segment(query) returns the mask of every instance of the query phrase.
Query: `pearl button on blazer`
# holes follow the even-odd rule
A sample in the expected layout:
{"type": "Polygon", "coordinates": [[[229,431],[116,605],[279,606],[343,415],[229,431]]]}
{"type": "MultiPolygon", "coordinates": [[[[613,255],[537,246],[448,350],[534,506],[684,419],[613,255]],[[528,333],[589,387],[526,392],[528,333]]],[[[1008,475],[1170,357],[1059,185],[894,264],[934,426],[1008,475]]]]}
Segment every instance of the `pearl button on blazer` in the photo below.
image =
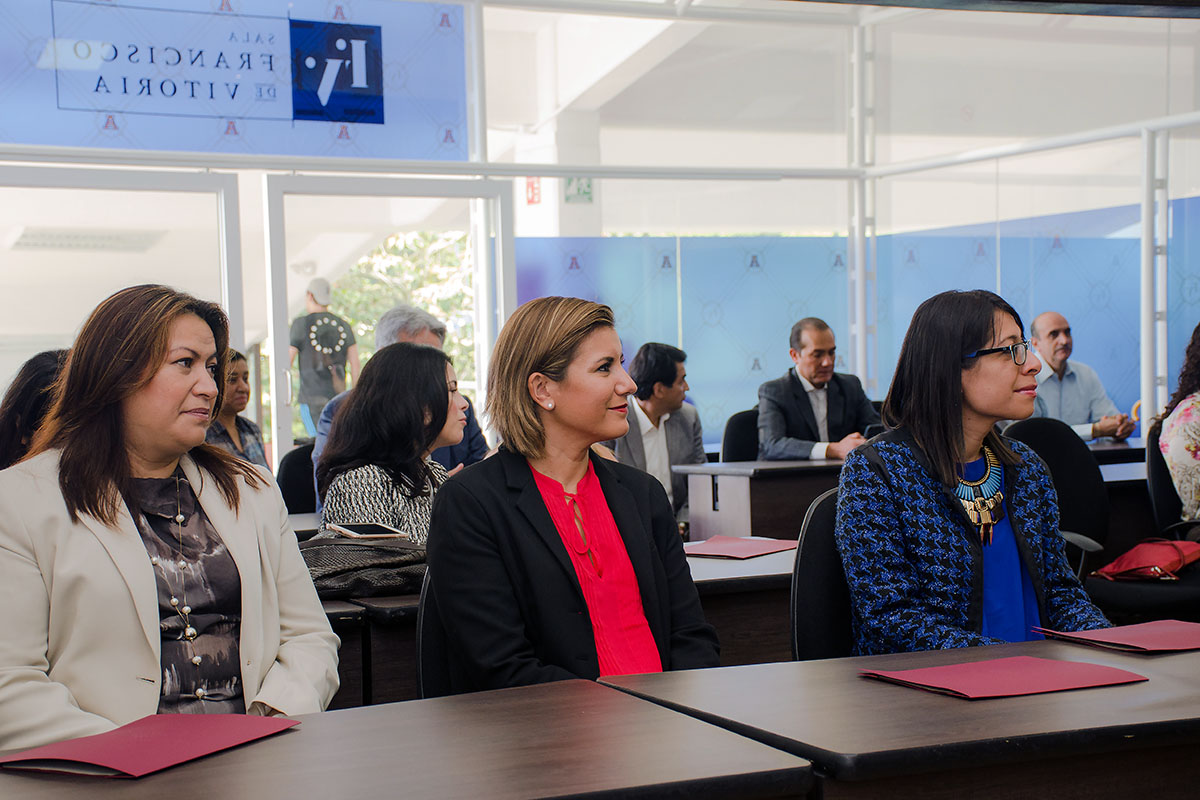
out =
{"type": "MultiPolygon", "coordinates": [[[[156,712],[161,689],[159,614],[155,574],[132,518],[123,506],[115,529],[85,514],[72,523],[58,484],[58,452],[50,450],[0,473],[0,749],[21,748],[102,732],[156,712]]],[[[322,711],[337,690],[337,638],[331,631],[288,523],[286,509],[274,481],[255,491],[239,478],[240,510],[228,507],[214,482],[185,455],[181,465],[209,519],[237,565],[241,580],[240,666],[246,707],[253,713],[263,711],[261,703],[290,715],[322,711]]]]}

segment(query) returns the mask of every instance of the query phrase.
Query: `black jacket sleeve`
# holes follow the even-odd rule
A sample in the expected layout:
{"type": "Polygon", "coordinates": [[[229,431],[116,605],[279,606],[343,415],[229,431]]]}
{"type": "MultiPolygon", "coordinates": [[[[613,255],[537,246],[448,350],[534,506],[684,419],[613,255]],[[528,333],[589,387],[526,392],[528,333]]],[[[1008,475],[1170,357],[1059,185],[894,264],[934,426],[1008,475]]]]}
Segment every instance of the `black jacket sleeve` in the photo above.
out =
{"type": "Polygon", "coordinates": [[[569,679],[579,677],[561,667],[542,663],[536,656],[533,643],[528,639],[519,601],[495,538],[508,528],[506,520],[494,518],[460,481],[451,480],[442,486],[435,499],[427,548],[432,585],[451,649],[474,688],[489,689],[569,679]]]}

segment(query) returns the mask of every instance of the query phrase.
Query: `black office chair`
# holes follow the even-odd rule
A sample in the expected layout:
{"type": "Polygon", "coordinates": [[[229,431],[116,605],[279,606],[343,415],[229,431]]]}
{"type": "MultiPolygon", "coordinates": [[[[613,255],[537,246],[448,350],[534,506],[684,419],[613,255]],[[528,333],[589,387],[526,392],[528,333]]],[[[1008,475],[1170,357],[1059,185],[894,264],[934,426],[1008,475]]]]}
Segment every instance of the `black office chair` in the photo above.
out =
{"type": "MultiPolygon", "coordinates": [[[[1089,538],[1102,547],[1107,537],[1108,513],[1108,497],[1098,462],[1085,443],[1063,422],[1048,418],[1036,418],[1013,423],[1004,434],[1028,445],[1047,463],[1059,497],[1061,527],[1089,538]]],[[[1183,571],[1178,581],[1113,581],[1096,577],[1084,578],[1084,588],[1099,608],[1115,622],[1126,623],[1168,618],[1200,621],[1200,570],[1194,568],[1183,571]]],[[[1108,552],[1103,560],[1110,561],[1121,554],[1108,552]]]]}
{"type": "Polygon", "coordinates": [[[754,408],[746,411],[737,412],[726,421],[721,444],[721,462],[739,461],[754,461],[758,459],[758,409],[754,408]]]}
{"type": "Polygon", "coordinates": [[[793,657],[797,660],[812,660],[850,656],[853,650],[851,601],[840,555],[834,539],[834,531],[838,490],[834,488],[820,495],[809,507],[800,532],[792,580],[790,609],[793,657]]]}
{"type": "Polygon", "coordinates": [[[1170,539],[1187,537],[1194,540],[1200,533],[1199,523],[1181,521],[1182,504],[1176,490],[1167,465],[1159,447],[1159,431],[1153,430],[1146,437],[1146,466],[1148,487],[1155,523],[1161,537],[1170,539]]]}
{"type": "Polygon", "coordinates": [[[309,443],[297,447],[284,455],[281,460],[276,478],[289,514],[314,513],[316,509],[316,498],[313,477],[312,453],[314,448],[313,444],[309,443]]]}
{"type": "Polygon", "coordinates": [[[1045,418],[1032,418],[1015,422],[1006,429],[1004,435],[1028,445],[1042,458],[1050,472],[1059,499],[1060,515],[1060,530],[1068,543],[1068,558],[1074,562],[1077,576],[1082,578],[1089,553],[1100,553],[1107,539],[1110,513],[1107,489],[1098,463],[1088,447],[1069,426],[1057,419],[1045,418]]]}
{"type": "Polygon", "coordinates": [[[453,693],[451,680],[447,638],[436,604],[436,599],[431,586],[431,572],[427,568],[420,592],[416,633],[417,684],[420,698],[448,696],[453,693]]]}

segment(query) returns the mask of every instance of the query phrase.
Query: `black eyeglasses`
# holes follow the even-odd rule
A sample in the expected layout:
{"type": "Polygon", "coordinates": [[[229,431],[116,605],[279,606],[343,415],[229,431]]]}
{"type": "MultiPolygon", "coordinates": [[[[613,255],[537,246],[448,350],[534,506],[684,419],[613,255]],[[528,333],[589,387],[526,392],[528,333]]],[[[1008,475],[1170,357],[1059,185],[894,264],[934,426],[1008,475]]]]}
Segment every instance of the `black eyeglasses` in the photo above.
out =
{"type": "Polygon", "coordinates": [[[1008,352],[1014,364],[1018,366],[1022,366],[1026,363],[1028,354],[1029,343],[1026,339],[1008,346],[983,349],[967,354],[962,358],[969,359],[995,353],[1008,352]]]}

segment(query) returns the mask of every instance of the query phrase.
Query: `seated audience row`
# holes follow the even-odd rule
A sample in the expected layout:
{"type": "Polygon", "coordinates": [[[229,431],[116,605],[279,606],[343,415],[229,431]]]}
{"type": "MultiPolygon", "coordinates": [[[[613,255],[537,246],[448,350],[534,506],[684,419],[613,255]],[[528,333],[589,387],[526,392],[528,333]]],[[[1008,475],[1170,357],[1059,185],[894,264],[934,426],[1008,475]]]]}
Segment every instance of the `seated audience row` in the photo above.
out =
{"type": "MultiPolygon", "coordinates": [[[[0,750],[100,732],[149,713],[304,713],[324,709],[336,688],[336,638],[329,629],[269,473],[204,442],[223,432],[247,456],[249,439],[236,416],[245,362],[230,355],[226,320],[219,307],[160,286],[139,286],[110,296],[84,323],[25,460],[0,473],[0,583],[9,599],[0,632],[0,750]]],[[[325,521],[385,521],[427,539],[432,588],[447,638],[453,690],[470,691],[563,679],[718,666],[719,642],[703,615],[675,522],[687,503],[664,470],[680,451],[699,461],[699,424],[686,404],[685,353],[663,344],[644,347],[630,367],[645,378],[641,388],[625,369],[611,309],[583,299],[546,297],[522,305],[499,333],[488,378],[487,412],[504,442],[493,457],[447,473],[434,451],[459,443],[473,416],[430,317],[416,320],[427,341],[386,344],[367,362],[357,387],[336,399],[316,480],[326,500],[325,521]],[[635,446],[646,470],[599,458],[592,445],[607,441],[636,464],[635,446]]],[[[1053,482],[1032,451],[997,434],[997,423],[1034,413],[1040,368],[1015,310],[991,291],[945,292],[924,302],[913,317],[882,412],[890,430],[864,444],[860,428],[878,421],[856,378],[834,373],[834,335],[819,319],[805,318],[793,329],[793,371],[759,390],[774,451],[844,456],[835,536],[852,597],[855,650],[864,655],[1035,639],[1034,625],[1074,631],[1108,625],[1065,562],[1053,482]]],[[[1200,381],[1182,381],[1163,432],[1166,450],[1200,381]]],[[[382,333],[391,341],[414,335],[407,310],[404,325],[382,333]]],[[[1200,362],[1197,332],[1188,356],[1200,362]]]]}
{"type": "MultiPolygon", "coordinates": [[[[762,384],[758,391],[759,457],[765,460],[844,458],[850,451],[864,443],[868,429],[881,422],[856,376],[834,372],[837,348],[833,332],[823,320],[809,316],[796,323],[791,330],[789,355],[796,366],[783,377],[762,384]]],[[[1036,377],[1039,389],[1032,416],[1057,418],[1066,422],[1085,440],[1106,436],[1122,441],[1132,433],[1136,424],[1126,415],[1119,412],[1106,393],[1095,371],[1082,362],[1067,362],[1074,346],[1070,326],[1061,314],[1050,310],[1037,316],[1030,327],[1032,343],[1041,357],[1042,366],[1036,377]]]]}

